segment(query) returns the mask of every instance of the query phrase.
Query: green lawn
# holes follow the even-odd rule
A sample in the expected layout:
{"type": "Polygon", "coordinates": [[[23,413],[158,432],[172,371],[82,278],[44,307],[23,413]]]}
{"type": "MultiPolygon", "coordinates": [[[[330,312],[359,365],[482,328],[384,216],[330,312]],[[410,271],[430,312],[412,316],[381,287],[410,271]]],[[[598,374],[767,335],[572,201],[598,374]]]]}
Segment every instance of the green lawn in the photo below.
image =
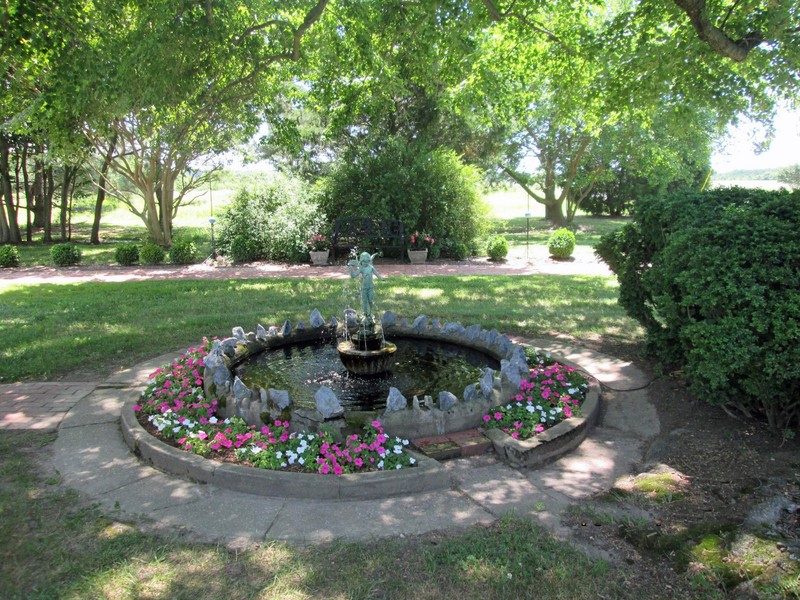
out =
{"type": "MultiPolygon", "coordinates": [[[[227,336],[235,325],[253,332],[257,323],[281,325],[286,319],[307,321],[316,306],[326,317],[341,316],[348,301],[349,281],[306,279],[150,281],[140,282],[23,285],[0,288],[0,337],[4,342],[1,352],[0,382],[65,378],[75,369],[88,369],[102,376],[147,358],[195,344],[205,336],[227,336]]],[[[379,308],[412,318],[420,314],[446,321],[456,321],[466,325],[475,323],[507,333],[536,336],[559,332],[581,339],[597,335],[625,342],[638,341],[642,332],[617,304],[618,290],[615,279],[605,277],[536,275],[532,276],[457,276],[412,278],[394,277],[380,283],[377,292],[379,308]]]]}

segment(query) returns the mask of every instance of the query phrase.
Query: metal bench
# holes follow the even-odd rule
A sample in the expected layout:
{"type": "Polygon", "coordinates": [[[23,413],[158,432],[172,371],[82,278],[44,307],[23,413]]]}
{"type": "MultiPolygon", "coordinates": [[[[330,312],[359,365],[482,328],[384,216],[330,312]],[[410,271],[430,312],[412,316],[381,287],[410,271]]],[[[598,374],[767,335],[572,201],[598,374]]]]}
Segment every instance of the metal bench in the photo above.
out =
{"type": "Polygon", "coordinates": [[[372,253],[378,251],[397,250],[399,255],[405,246],[404,227],[401,221],[372,217],[349,216],[336,219],[331,239],[332,259],[336,260],[337,251],[348,251],[357,246],[360,251],[367,251],[372,253]]]}

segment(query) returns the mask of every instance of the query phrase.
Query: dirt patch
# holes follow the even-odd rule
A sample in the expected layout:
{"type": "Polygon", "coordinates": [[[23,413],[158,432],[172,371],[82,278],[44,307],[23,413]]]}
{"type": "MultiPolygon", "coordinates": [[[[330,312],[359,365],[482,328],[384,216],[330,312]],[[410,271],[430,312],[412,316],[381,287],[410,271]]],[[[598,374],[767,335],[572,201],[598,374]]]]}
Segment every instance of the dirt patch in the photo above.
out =
{"type": "MultiPolygon", "coordinates": [[[[635,566],[637,583],[647,589],[665,589],[664,597],[680,597],[682,593],[705,597],[798,597],[786,589],[786,581],[798,585],[800,538],[798,505],[800,501],[800,443],[769,430],[764,423],[734,417],[692,396],[682,379],[667,376],[656,378],[649,388],[650,399],[658,411],[662,431],[650,444],[643,462],[633,473],[619,480],[613,492],[577,508],[568,519],[577,538],[609,551],[623,564],[635,566]]],[[[616,356],[635,356],[635,347],[615,349],[607,343],[598,343],[598,349],[616,356]]],[[[649,366],[638,357],[637,364],[649,366]]]]}

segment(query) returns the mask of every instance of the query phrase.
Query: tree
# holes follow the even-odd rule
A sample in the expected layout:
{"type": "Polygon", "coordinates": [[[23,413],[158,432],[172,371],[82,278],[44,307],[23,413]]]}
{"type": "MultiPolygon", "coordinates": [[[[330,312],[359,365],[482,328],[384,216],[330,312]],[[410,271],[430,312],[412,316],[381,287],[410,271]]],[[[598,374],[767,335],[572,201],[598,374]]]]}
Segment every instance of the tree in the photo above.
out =
{"type": "Polygon", "coordinates": [[[792,189],[800,189],[800,165],[793,165],[785,168],[780,171],[777,177],[778,181],[785,183],[792,189]]]}
{"type": "MultiPolygon", "coordinates": [[[[52,48],[34,55],[38,61],[47,56],[47,65],[39,78],[45,82],[37,98],[18,108],[18,112],[39,113],[57,132],[77,128],[100,156],[109,156],[108,169],[132,183],[140,200],[104,183],[104,189],[120,198],[145,223],[154,242],[171,245],[173,219],[190,189],[202,182],[195,165],[203,156],[227,149],[256,130],[263,106],[268,104],[277,81],[279,65],[300,59],[301,40],[323,13],[329,0],[294,0],[277,3],[266,0],[222,0],[211,3],[188,3],[181,0],[120,1],[49,0],[8,11],[13,31],[22,31],[30,22],[45,30],[58,31],[64,37],[52,48]]],[[[110,181],[99,172],[101,181],[110,181]]],[[[21,36],[17,45],[24,46],[21,36]]]]}

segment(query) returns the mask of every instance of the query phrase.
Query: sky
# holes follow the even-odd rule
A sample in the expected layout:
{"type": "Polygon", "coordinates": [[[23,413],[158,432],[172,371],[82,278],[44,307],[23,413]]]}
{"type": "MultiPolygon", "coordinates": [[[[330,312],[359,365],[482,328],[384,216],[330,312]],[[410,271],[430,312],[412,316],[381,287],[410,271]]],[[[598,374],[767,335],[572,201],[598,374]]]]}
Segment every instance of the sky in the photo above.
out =
{"type": "Polygon", "coordinates": [[[778,110],[774,123],[775,137],[767,150],[758,154],[753,144],[764,137],[761,128],[748,121],[744,121],[737,127],[730,130],[722,145],[712,156],[712,167],[716,173],[725,173],[740,169],[754,169],[781,168],[800,163],[800,111],[783,107],[778,110]]]}

